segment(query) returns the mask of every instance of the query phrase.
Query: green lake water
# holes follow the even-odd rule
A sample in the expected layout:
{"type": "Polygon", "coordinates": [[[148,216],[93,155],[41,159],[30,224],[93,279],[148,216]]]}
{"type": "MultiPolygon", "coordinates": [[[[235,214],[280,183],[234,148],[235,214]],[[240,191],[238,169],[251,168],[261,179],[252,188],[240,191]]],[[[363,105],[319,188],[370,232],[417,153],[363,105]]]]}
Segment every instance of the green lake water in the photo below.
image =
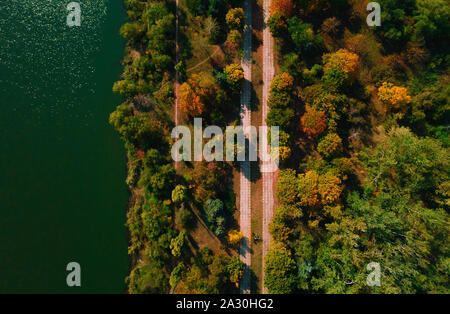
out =
{"type": "Polygon", "coordinates": [[[13,0],[0,3],[0,265],[0,292],[83,293],[125,293],[125,278],[128,272],[127,240],[125,226],[128,194],[125,183],[125,151],[117,134],[108,123],[108,116],[121,101],[120,97],[112,93],[112,86],[121,73],[120,61],[124,53],[124,42],[118,34],[120,26],[127,20],[121,0],[80,0],[82,20],[81,27],[68,27],[66,6],[73,0],[13,0]],[[66,265],[73,260],[81,265],[81,288],[66,286],[66,265]]]}

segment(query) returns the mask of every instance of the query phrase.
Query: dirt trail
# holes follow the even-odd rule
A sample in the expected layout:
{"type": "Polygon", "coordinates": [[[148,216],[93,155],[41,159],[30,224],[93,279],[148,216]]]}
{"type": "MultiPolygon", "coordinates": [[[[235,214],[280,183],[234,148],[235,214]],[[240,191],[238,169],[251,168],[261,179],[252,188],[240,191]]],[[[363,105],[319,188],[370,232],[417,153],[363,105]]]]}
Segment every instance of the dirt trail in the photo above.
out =
{"type": "MultiPolygon", "coordinates": [[[[240,258],[245,264],[243,276],[241,280],[240,287],[241,293],[250,293],[251,281],[250,271],[251,261],[251,185],[250,178],[251,172],[250,161],[241,161],[240,186],[240,227],[243,234],[243,238],[241,242],[240,253],[240,258]]],[[[245,0],[244,4],[245,20],[245,26],[243,40],[244,55],[241,62],[244,72],[245,81],[241,95],[241,102],[240,115],[241,123],[244,129],[251,125],[251,113],[250,109],[251,103],[251,30],[251,23],[252,19],[251,14],[252,7],[251,0],[245,0]]]]}
{"type": "MultiPolygon", "coordinates": [[[[263,5],[264,16],[263,35],[263,93],[262,116],[262,122],[263,126],[266,126],[266,120],[269,109],[268,107],[268,103],[270,84],[274,76],[273,38],[266,24],[267,20],[269,17],[271,0],[264,0],[263,5]]],[[[263,172],[262,177],[263,193],[262,197],[263,201],[263,213],[262,258],[263,259],[262,264],[263,266],[262,279],[264,283],[264,279],[265,257],[268,251],[271,239],[268,226],[272,220],[274,212],[274,182],[275,172],[263,172]]],[[[263,293],[268,293],[263,284],[263,293]]],[[[264,161],[263,165],[269,163],[264,161]]]]}

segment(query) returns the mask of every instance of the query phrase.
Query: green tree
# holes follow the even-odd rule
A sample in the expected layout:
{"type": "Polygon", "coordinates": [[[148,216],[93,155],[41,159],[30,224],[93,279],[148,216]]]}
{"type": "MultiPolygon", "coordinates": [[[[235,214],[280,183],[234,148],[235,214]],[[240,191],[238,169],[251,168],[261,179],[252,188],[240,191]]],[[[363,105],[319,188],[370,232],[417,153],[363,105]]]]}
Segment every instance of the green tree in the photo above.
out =
{"type": "Polygon", "coordinates": [[[227,265],[227,270],[229,277],[230,281],[236,285],[237,287],[239,284],[239,282],[243,275],[244,269],[244,263],[240,260],[238,256],[233,256],[229,261],[227,265]]]}
{"type": "Polygon", "coordinates": [[[264,273],[265,271],[264,284],[269,293],[280,294],[285,294],[292,293],[295,285],[296,279],[295,273],[296,269],[295,261],[293,259],[289,250],[280,243],[276,243],[274,242],[268,252],[265,259],[265,266],[264,273]]]}
{"type": "Polygon", "coordinates": [[[172,192],[172,201],[175,203],[181,203],[185,201],[187,197],[187,188],[183,185],[177,185],[173,191],[172,192]]]}
{"type": "Polygon", "coordinates": [[[171,239],[170,248],[173,256],[178,257],[181,255],[185,240],[186,236],[186,232],[185,231],[181,231],[177,237],[171,239]]]}

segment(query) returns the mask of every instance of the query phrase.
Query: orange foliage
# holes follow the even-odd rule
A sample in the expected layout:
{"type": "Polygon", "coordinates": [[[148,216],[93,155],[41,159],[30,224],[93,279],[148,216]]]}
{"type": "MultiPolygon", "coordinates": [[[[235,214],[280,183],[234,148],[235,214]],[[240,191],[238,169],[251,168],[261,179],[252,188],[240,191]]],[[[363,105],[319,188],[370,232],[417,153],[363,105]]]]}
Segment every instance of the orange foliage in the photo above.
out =
{"type": "Polygon", "coordinates": [[[330,204],[337,200],[338,200],[343,188],[341,184],[341,180],[337,177],[331,174],[326,174],[321,176],[320,176],[319,180],[318,189],[323,204],[330,204]]]}
{"type": "Polygon", "coordinates": [[[197,74],[193,74],[189,80],[180,86],[180,108],[185,112],[192,117],[196,116],[200,116],[204,113],[205,109],[205,102],[211,99],[215,92],[216,88],[216,83],[214,77],[205,73],[201,73],[197,74]]]}
{"type": "Polygon", "coordinates": [[[292,0],[273,0],[271,3],[270,9],[270,13],[271,15],[277,12],[284,16],[288,16],[288,17],[292,15],[294,11],[294,4],[292,0]]]}
{"type": "Polygon", "coordinates": [[[315,110],[309,106],[306,106],[306,110],[305,114],[301,118],[301,122],[304,132],[310,137],[314,137],[324,132],[327,126],[326,114],[322,111],[315,110]]]}
{"type": "Polygon", "coordinates": [[[199,116],[203,113],[204,109],[204,103],[201,102],[199,95],[196,95],[194,91],[189,84],[186,82],[180,86],[180,108],[186,113],[191,116],[199,116]]]}
{"type": "Polygon", "coordinates": [[[300,205],[314,207],[320,205],[318,186],[319,179],[319,175],[314,171],[309,171],[304,174],[301,174],[297,177],[299,178],[298,189],[298,195],[300,199],[300,205]]]}

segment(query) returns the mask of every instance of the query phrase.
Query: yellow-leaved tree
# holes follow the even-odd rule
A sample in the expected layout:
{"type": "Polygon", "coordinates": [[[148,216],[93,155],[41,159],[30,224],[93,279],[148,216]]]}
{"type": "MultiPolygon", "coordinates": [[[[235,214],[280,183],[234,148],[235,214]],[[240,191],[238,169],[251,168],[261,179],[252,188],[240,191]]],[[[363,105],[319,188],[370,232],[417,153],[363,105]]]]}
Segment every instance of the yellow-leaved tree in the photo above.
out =
{"type": "Polygon", "coordinates": [[[398,109],[411,101],[411,97],[409,96],[406,88],[402,87],[396,86],[392,83],[384,82],[380,88],[379,86],[378,93],[378,97],[382,102],[386,104],[391,108],[398,109]]]}

